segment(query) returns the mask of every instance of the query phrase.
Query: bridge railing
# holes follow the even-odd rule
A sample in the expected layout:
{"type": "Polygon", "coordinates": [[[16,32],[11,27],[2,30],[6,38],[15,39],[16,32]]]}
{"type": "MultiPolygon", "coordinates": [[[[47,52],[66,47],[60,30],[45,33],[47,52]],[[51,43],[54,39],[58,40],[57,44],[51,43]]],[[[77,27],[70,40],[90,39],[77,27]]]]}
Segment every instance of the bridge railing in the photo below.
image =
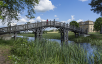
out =
{"type": "Polygon", "coordinates": [[[48,26],[46,25],[51,26],[59,26],[71,29],[72,30],[80,31],[84,32],[86,31],[82,29],[81,31],[81,28],[76,27],[68,24],[67,22],[67,24],[62,22],[54,21],[48,21],[48,24],[47,21],[42,21],[44,22],[38,22],[26,24],[13,26],[0,28],[0,32],[10,32],[24,30],[33,29],[39,27],[48,26]]]}

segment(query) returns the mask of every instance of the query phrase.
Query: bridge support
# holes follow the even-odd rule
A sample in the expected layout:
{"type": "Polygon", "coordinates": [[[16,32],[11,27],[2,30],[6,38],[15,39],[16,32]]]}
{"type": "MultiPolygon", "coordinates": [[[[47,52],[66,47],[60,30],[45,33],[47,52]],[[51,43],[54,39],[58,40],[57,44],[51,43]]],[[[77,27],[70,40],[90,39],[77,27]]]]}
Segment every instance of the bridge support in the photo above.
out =
{"type": "Polygon", "coordinates": [[[44,28],[37,28],[35,32],[35,40],[41,40],[42,39],[42,35],[43,31],[41,30],[44,28]]]}
{"type": "Polygon", "coordinates": [[[67,46],[68,42],[68,30],[64,28],[60,28],[61,38],[61,44],[62,46],[64,41],[67,46]]]}
{"type": "Polygon", "coordinates": [[[16,41],[16,38],[17,32],[14,32],[14,38],[16,41]]]}
{"type": "Polygon", "coordinates": [[[80,33],[73,32],[75,33],[75,37],[81,36],[80,35],[80,33]]]}

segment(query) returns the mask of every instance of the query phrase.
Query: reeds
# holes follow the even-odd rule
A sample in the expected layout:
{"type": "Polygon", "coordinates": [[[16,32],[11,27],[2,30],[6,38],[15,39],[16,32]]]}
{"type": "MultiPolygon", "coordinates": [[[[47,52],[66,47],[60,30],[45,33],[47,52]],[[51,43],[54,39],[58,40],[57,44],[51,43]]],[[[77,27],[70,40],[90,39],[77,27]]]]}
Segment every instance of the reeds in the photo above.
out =
{"type": "MultiPolygon", "coordinates": [[[[45,39],[46,40],[40,40],[40,41],[38,40],[29,42],[25,39],[18,39],[20,40],[16,40],[14,45],[12,49],[11,50],[12,56],[9,56],[10,59],[13,60],[13,63],[20,64],[89,64],[88,60],[86,54],[87,56],[87,51],[83,51],[85,50],[81,47],[79,46],[81,45],[77,46],[76,44],[71,44],[71,43],[67,45],[63,44],[63,46],[60,46],[60,44],[56,42],[52,42],[45,39]]],[[[102,53],[100,53],[100,59],[96,60],[98,57],[98,56],[95,57],[97,58],[93,61],[97,63],[98,61],[98,63],[102,62],[101,59],[102,61],[102,53]]],[[[93,58],[95,58],[94,56],[93,58]]]]}

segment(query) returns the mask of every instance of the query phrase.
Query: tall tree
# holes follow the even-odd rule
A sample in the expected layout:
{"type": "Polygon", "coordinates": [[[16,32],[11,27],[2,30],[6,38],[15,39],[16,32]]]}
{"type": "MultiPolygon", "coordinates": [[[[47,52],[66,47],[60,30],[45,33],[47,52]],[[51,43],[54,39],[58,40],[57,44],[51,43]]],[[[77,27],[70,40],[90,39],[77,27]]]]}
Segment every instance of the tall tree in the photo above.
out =
{"type": "Polygon", "coordinates": [[[70,24],[71,25],[78,27],[79,27],[79,23],[78,23],[75,21],[71,21],[70,24]]]}
{"type": "Polygon", "coordinates": [[[97,18],[94,24],[94,30],[98,31],[101,30],[102,22],[102,17],[98,17],[100,18],[97,18]]]}
{"type": "Polygon", "coordinates": [[[0,10],[1,14],[0,15],[3,17],[2,22],[5,22],[6,19],[7,21],[8,22],[14,19],[17,20],[19,20],[18,16],[17,18],[19,12],[21,14],[24,10],[25,9],[27,8],[28,14],[27,13],[26,17],[32,19],[30,18],[35,18],[34,15],[35,11],[34,10],[35,5],[39,3],[39,0],[0,0],[1,1],[6,4],[8,5],[6,6],[1,6],[0,4],[0,10]]]}
{"type": "Polygon", "coordinates": [[[95,14],[95,11],[98,15],[100,12],[102,17],[102,0],[91,0],[91,3],[88,4],[92,7],[91,12],[92,10],[95,14]]]}

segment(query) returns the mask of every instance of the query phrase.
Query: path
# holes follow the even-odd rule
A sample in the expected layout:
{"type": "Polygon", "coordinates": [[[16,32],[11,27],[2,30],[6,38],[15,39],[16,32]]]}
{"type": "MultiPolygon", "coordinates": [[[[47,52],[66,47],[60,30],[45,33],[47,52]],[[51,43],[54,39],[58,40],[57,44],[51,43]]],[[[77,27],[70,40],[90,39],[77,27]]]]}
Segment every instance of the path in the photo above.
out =
{"type": "Polygon", "coordinates": [[[1,45],[0,43],[0,64],[11,64],[10,61],[9,59],[8,61],[8,57],[10,54],[10,46],[5,45],[1,45]]]}

